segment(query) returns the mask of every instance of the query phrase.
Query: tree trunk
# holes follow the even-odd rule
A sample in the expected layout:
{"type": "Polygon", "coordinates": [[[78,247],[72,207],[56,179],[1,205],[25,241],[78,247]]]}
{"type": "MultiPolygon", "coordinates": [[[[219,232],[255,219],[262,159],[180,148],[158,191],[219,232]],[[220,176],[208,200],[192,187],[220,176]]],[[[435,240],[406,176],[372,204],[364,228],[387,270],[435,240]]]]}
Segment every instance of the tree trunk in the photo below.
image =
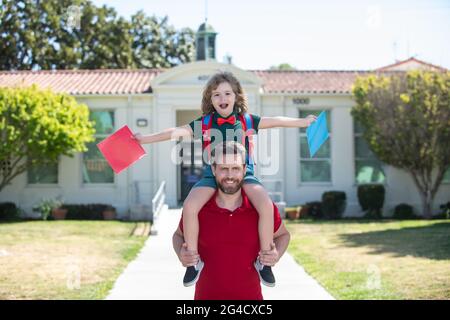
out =
{"type": "Polygon", "coordinates": [[[433,199],[430,188],[422,194],[423,208],[423,214],[425,219],[432,219],[432,213],[433,199]]]}
{"type": "Polygon", "coordinates": [[[418,172],[413,170],[411,172],[413,179],[414,182],[420,193],[420,194],[422,201],[422,206],[423,210],[422,212],[423,218],[427,219],[431,219],[432,217],[432,208],[433,200],[435,193],[431,193],[430,185],[423,178],[421,179],[418,172]]]}

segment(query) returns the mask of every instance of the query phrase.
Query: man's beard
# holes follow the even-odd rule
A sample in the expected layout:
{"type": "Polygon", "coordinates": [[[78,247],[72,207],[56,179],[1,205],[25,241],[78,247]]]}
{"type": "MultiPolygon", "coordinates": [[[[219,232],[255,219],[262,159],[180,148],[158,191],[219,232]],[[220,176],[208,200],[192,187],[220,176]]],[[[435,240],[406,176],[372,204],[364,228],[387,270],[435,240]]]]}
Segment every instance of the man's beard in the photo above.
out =
{"type": "Polygon", "coordinates": [[[222,180],[224,182],[222,183],[218,182],[220,181],[216,181],[218,186],[220,190],[226,194],[234,194],[240,190],[243,184],[244,180],[245,179],[241,179],[240,181],[237,179],[231,179],[227,178],[222,180]],[[233,180],[233,184],[228,185],[225,181],[233,180]]]}

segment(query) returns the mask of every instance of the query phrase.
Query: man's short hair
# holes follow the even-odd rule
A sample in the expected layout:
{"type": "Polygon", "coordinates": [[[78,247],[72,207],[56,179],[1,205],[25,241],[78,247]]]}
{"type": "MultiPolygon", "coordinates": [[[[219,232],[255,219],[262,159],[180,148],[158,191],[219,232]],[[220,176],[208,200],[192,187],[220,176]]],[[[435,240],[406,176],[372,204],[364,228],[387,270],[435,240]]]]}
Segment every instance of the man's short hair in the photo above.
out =
{"type": "Polygon", "coordinates": [[[225,142],[217,144],[213,149],[211,153],[211,164],[214,166],[221,163],[223,156],[232,154],[237,155],[241,158],[241,162],[244,166],[246,163],[246,152],[245,148],[242,144],[235,141],[225,141],[225,142]]]}

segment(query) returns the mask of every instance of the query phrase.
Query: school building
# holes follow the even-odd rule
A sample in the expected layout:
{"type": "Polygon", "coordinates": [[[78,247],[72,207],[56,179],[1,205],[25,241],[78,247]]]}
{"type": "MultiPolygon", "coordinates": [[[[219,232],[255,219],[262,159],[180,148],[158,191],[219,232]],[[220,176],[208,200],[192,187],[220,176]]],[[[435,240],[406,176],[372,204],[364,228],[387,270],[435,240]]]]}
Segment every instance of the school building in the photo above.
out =
{"type": "MultiPolygon", "coordinates": [[[[197,36],[197,58],[195,62],[183,64],[169,69],[103,70],[0,71],[0,86],[30,85],[34,83],[43,88],[49,87],[56,92],[68,93],[89,107],[92,119],[96,121],[96,142],[89,144],[87,152],[77,154],[73,158],[61,156],[58,165],[34,169],[16,177],[10,185],[0,192],[0,202],[12,201],[25,210],[28,216],[37,215],[31,209],[43,198],[61,198],[67,203],[105,203],[115,205],[120,219],[146,219],[151,213],[155,195],[171,207],[180,206],[192,186],[201,177],[201,142],[170,141],[144,146],[148,154],[133,166],[117,175],[110,168],[96,147],[97,143],[124,125],[128,125],[132,131],[147,134],[186,124],[201,115],[200,108],[202,91],[209,77],[219,70],[231,71],[240,81],[247,95],[250,112],[263,116],[301,117],[326,111],[330,137],[313,158],[309,156],[305,129],[292,128],[261,130],[257,140],[257,157],[256,174],[277,202],[284,202],[289,206],[320,200],[323,192],[333,190],[345,191],[347,196],[346,217],[363,215],[357,199],[357,186],[363,183],[383,183],[386,189],[384,213],[389,216],[398,203],[407,203],[414,206],[417,214],[422,212],[421,198],[411,176],[406,172],[380,162],[370,151],[350,113],[355,104],[351,96],[351,86],[357,76],[363,76],[376,71],[390,72],[417,69],[443,70],[443,68],[413,58],[374,70],[334,71],[328,70],[298,70],[292,71],[244,70],[230,63],[218,63],[215,58],[215,32],[209,25],[201,24],[197,36]]],[[[449,201],[450,189],[450,169],[434,201],[434,213],[438,212],[440,204],[449,201]]]]}

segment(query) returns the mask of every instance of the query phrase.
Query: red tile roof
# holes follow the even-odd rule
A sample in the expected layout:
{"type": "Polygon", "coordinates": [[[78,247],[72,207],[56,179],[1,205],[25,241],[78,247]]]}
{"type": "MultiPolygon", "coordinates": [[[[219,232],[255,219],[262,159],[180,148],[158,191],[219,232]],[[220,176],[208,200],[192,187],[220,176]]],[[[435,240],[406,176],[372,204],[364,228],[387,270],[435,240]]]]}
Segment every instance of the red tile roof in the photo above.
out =
{"type": "MultiPolygon", "coordinates": [[[[0,71],[0,87],[9,87],[22,84],[27,85],[35,83],[44,88],[49,87],[58,92],[66,92],[73,95],[106,94],[130,94],[151,93],[152,89],[150,85],[151,80],[168,69],[98,69],[96,70],[66,70],[44,71],[0,71]]],[[[362,76],[372,73],[381,73],[388,74],[401,71],[388,71],[392,65],[372,71],[364,70],[342,71],[318,70],[307,71],[303,70],[282,71],[268,70],[249,70],[262,80],[264,93],[323,94],[350,94],[351,86],[358,75],[362,76]]],[[[423,62],[412,58],[394,65],[410,61],[423,62]]]]}
{"type": "Polygon", "coordinates": [[[415,58],[416,57],[412,57],[405,60],[395,62],[397,63],[392,64],[376,69],[376,71],[380,71],[395,70],[395,68],[401,66],[405,66],[409,64],[415,63],[422,66],[423,69],[426,69],[436,71],[447,71],[447,69],[436,65],[431,64],[415,58]]]}
{"type": "Polygon", "coordinates": [[[351,86],[359,74],[360,76],[370,73],[367,71],[295,71],[297,70],[288,71],[254,70],[253,73],[263,80],[263,89],[265,93],[324,93],[345,94],[350,93],[351,86]]]}
{"type": "Polygon", "coordinates": [[[165,70],[153,69],[142,69],[138,70],[118,69],[98,69],[96,70],[57,70],[51,71],[47,70],[43,71],[0,71],[0,87],[10,87],[18,85],[30,85],[34,83],[38,84],[40,88],[45,88],[49,87],[57,92],[64,92],[75,95],[80,94],[120,94],[147,93],[151,93],[150,81],[156,76],[165,70]]]}

